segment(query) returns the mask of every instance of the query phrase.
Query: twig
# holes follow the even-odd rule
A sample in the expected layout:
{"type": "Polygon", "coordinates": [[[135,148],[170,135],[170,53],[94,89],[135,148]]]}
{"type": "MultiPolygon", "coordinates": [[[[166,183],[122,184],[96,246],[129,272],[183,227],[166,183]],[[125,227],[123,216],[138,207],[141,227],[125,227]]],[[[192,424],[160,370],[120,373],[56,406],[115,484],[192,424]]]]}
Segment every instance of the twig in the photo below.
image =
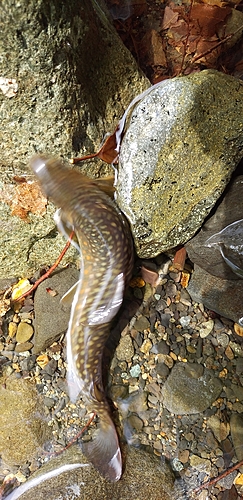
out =
{"type": "Polygon", "coordinates": [[[181,66],[179,73],[180,74],[182,74],[184,64],[186,55],[187,47],[188,47],[188,43],[190,32],[190,21],[192,8],[193,4],[193,0],[191,0],[191,2],[189,10],[187,17],[187,26],[188,28],[186,38],[184,44],[184,50],[182,59],[181,66]]]}
{"type": "Polygon", "coordinates": [[[24,293],[19,297],[13,300],[13,303],[20,301],[34,291],[39,285],[42,282],[49,277],[52,272],[56,269],[66,252],[70,246],[71,242],[72,239],[74,235],[74,231],[72,231],[66,244],[55,263],[54,263],[46,273],[38,279],[30,289],[24,293]]]}
{"type": "Polygon", "coordinates": [[[61,454],[66,450],[70,448],[80,437],[89,427],[96,415],[96,412],[94,412],[86,424],[80,431],[65,447],[58,451],[48,454],[47,454],[50,458],[53,457],[59,456],[61,454]]]}
{"type": "Polygon", "coordinates": [[[243,25],[241,25],[234,33],[227,35],[224,39],[220,41],[212,47],[203,53],[199,55],[194,57],[191,61],[190,64],[192,64],[203,57],[204,57],[209,54],[215,49],[221,45],[234,36],[241,30],[243,29],[243,25]]]}
{"type": "Polygon", "coordinates": [[[237,463],[236,464],[220,474],[216,477],[201,485],[194,490],[193,489],[194,493],[196,493],[203,489],[216,483],[222,479],[223,478],[227,476],[232,472],[237,469],[239,469],[242,465],[243,467],[243,460],[237,463]]]}

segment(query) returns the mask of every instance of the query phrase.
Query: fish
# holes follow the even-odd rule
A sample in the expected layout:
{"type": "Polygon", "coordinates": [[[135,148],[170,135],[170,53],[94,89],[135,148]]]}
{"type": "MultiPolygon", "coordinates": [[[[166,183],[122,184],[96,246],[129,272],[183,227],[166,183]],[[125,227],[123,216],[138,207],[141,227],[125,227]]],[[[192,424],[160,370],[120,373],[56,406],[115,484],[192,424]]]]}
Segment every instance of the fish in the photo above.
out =
{"type": "Polygon", "coordinates": [[[226,263],[235,274],[241,278],[243,278],[243,269],[242,265],[243,257],[243,219],[241,219],[231,223],[223,228],[220,232],[214,234],[206,240],[205,245],[211,249],[214,245],[220,252],[222,257],[226,263]],[[235,261],[239,260],[240,264],[235,262],[235,261]]]}
{"type": "Polygon", "coordinates": [[[62,160],[43,155],[37,155],[30,159],[30,166],[38,179],[44,193],[58,208],[55,218],[58,228],[67,238],[73,230],[76,236],[75,246],[79,249],[81,257],[79,282],[67,295],[73,297],[67,335],[67,361],[68,367],[67,380],[70,399],[73,403],[81,395],[87,410],[98,415],[98,428],[92,440],[82,444],[82,451],[103,477],[113,482],[119,480],[122,474],[122,459],[118,436],[111,415],[102,380],[102,357],[105,344],[110,332],[110,326],[123,301],[124,292],[131,278],[133,266],[133,242],[129,223],[113,200],[114,189],[109,179],[93,180],[74,169],[69,168],[62,160]]]}

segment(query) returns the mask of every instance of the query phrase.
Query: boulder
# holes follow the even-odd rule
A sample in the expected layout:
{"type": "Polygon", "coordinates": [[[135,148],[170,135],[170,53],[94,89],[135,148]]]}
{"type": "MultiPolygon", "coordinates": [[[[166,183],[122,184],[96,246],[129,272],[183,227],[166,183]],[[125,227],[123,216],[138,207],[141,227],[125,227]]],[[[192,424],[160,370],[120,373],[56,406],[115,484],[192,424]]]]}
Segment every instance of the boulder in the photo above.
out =
{"type": "Polygon", "coordinates": [[[117,188],[118,193],[117,202],[130,221],[138,255],[142,258],[150,258],[186,242],[196,233],[224,190],[232,174],[243,155],[243,82],[235,78],[213,70],[205,70],[201,72],[166,80],[156,85],[142,95],[139,101],[135,103],[127,117],[125,133],[122,141],[119,164],[119,172],[117,188]]]}
{"type": "Polygon", "coordinates": [[[169,500],[174,498],[174,480],[172,472],[167,464],[154,455],[131,447],[128,451],[126,459],[126,465],[124,473],[121,479],[115,483],[110,483],[100,476],[98,472],[89,464],[78,446],[74,445],[63,453],[58,457],[51,460],[45,464],[25,483],[5,499],[10,500],[18,497],[13,495],[21,495],[21,500],[41,500],[46,497],[50,500],[84,500],[95,500],[111,499],[116,500],[135,500],[144,498],[144,493],[146,490],[146,497],[152,500],[169,500]]]}
{"type": "MultiPolygon", "coordinates": [[[[52,219],[54,208],[49,206],[45,215],[45,202],[39,203],[41,196],[37,189],[27,165],[30,157],[37,152],[53,154],[68,159],[73,156],[79,156],[97,151],[106,132],[113,132],[126,107],[136,94],[150,86],[149,82],[138,68],[132,56],[122,43],[111,23],[103,1],[89,0],[64,2],[43,0],[19,0],[17,5],[10,0],[6,0],[0,12],[1,31],[0,35],[1,55],[0,98],[1,121],[0,140],[0,222],[1,226],[0,249],[0,274],[2,278],[30,273],[42,264],[51,264],[63,245],[63,239],[58,236],[52,219]]],[[[107,168],[98,163],[92,170],[90,162],[81,168],[93,175],[106,174],[107,168]]],[[[75,255],[69,255],[69,260],[75,260],[75,255]]]]}

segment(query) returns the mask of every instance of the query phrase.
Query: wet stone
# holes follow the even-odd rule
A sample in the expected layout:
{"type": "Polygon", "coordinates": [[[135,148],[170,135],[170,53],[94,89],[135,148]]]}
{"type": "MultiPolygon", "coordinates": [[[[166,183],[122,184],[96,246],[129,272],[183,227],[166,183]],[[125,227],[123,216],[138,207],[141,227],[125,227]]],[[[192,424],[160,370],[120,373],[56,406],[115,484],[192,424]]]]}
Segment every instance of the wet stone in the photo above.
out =
{"type": "Polygon", "coordinates": [[[18,353],[19,353],[31,350],[33,346],[33,343],[31,342],[22,342],[24,343],[17,344],[15,347],[15,352],[18,353]]]}
{"type": "Polygon", "coordinates": [[[29,324],[24,322],[20,322],[17,327],[16,340],[18,343],[22,343],[26,342],[31,339],[32,336],[34,331],[32,326],[29,324]]]}
{"type": "Polygon", "coordinates": [[[169,350],[170,350],[169,346],[165,341],[161,340],[158,344],[156,344],[152,347],[151,352],[155,353],[156,354],[169,354],[169,350]]]}
{"type": "Polygon", "coordinates": [[[170,371],[168,367],[163,363],[158,363],[155,368],[156,373],[162,378],[164,379],[168,376],[170,371]]]}
{"type": "Polygon", "coordinates": [[[143,332],[145,330],[150,328],[150,322],[145,316],[141,316],[141,317],[137,319],[134,325],[134,329],[135,327],[138,331],[143,332]]]}
{"type": "Polygon", "coordinates": [[[44,368],[43,371],[44,372],[48,374],[49,375],[53,375],[55,372],[57,368],[57,361],[55,359],[51,359],[44,368]]]}
{"type": "Polygon", "coordinates": [[[137,431],[141,431],[143,427],[143,421],[136,415],[131,415],[128,417],[128,421],[130,425],[133,429],[137,431]]]}

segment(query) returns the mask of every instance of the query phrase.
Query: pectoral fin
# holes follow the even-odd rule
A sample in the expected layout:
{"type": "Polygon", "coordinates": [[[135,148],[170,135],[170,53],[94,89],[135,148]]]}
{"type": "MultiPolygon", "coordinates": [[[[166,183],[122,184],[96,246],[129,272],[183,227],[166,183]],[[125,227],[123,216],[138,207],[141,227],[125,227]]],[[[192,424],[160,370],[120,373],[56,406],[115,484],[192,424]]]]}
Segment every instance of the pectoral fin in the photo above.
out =
{"type": "Polygon", "coordinates": [[[62,297],[61,299],[61,303],[66,306],[71,306],[76,292],[81,282],[81,279],[73,285],[62,297]]]}

